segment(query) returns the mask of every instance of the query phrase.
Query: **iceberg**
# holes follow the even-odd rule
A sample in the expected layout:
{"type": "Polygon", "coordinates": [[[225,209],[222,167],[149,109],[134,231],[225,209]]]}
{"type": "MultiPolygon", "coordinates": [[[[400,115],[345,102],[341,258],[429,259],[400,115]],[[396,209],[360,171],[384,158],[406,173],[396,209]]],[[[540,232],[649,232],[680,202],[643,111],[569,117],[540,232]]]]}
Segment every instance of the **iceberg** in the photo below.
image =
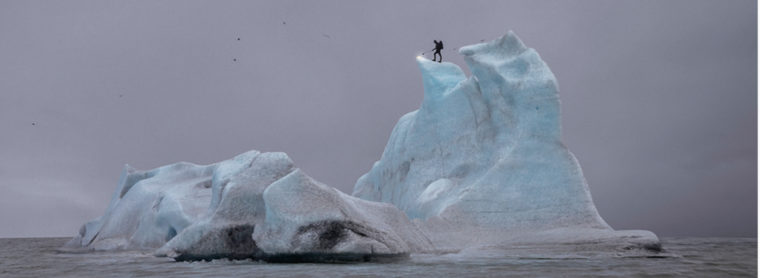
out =
{"type": "Polygon", "coordinates": [[[411,253],[432,250],[432,245],[419,228],[402,212],[392,205],[359,199],[317,182],[301,171],[285,153],[262,153],[254,150],[239,155],[232,159],[209,165],[197,165],[184,162],[161,167],[148,171],[139,171],[127,166],[109,206],[103,216],[84,225],[77,236],[68,242],[65,247],[95,250],[154,250],[154,255],[170,257],[176,260],[249,259],[292,262],[309,261],[366,261],[402,258],[411,253]]]}
{"type": "Polygon", "coordinates": [[[559,87],[552,72],[535,50],[526,47],[511,31],[498,40],[459,48],[473,75],[468,78],[457,65],[417,58],[424,86],[424,97],[420,108],[401,117],[392,132],[380,160],[356,182],[353,194],[349,195],[315,180],[299,169],[285,153],[250,151],[228,160],[208,165],[181,162],[143,172],[126,165],[104,215],[83,225],[78,234],[66,244],[65,248],[93,250],[146,250],[175,260],[250,259],[278,262],[312,262],[367,261],[403,258],[413,253],[474,252],[487,248],[528,252],[551,250],[561,253],[595,250],[646,252],[661,250],[659,240],[652,232],[639,230],[615,231],[599,216],[578,162],[561,140],[559,87]]]}
{"type": "Polygon", "coordinates": [[[424,86],[424,97],[420,108],[401,117],[392,132],[381,158],[356,183],[353,195],[364,199],[394,204],[424,227],[436,247],[462,249],[470,246],[534,242],[579,242],[603,239],[613,245],[659,249],[659,241],[653,233],[646,231],[614,231],[598,214],[576,157],[561,142],[560,103],[556,78],[534,49],[527,48],[512,31],[497,40],[463,47],[459,49],[472,73],[468,78],[456,64],[435,62],[417,56],[424,86]]]}

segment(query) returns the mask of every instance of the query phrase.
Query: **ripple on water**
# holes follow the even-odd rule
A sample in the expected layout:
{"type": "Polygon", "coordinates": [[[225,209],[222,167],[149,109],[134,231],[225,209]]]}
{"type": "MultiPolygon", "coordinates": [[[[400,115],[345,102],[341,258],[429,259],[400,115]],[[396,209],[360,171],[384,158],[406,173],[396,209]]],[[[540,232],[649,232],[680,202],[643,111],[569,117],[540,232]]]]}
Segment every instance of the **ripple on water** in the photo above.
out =
{"type": "Polygon", "coordinates": [[[175,262],[171,259],[154,257],[150,252],[127,251],[121,252],[62,252],[58,250],[68,238],[24,238],[20,239],[0,239],[0,276],[21,277],[80,277],[84,276],[107,277],[139,276],[144,277],[161,277],[172,276],[195,277],[221,276],[314,277],[464,277],[508,276],[517,277],[685,277],[755,277],[757,273],[757,240],[753,238],[663,238],[663,246],[666,252],[656,258],[649,258],[645,256],[624,257],[614,253],[592,252],[573,254],[542,252],[537,249],[515,250],[481,250],[469,252],[435,255],[427,254],[413,255],[407,260],[391,263],[321,264],[273,264],[247,260],[241,261],[216,260],[209,262],[175,262]]]}

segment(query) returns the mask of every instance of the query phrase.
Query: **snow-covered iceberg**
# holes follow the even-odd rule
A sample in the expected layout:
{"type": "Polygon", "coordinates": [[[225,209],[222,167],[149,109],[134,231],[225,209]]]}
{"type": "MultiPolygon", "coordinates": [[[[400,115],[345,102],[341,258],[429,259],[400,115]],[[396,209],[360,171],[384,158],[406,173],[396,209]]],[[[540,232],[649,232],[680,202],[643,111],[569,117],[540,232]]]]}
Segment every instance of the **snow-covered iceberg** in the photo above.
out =
{"type": "Polygon", "coordinates": [[[364,260],[401,257],[418,252],[466,252],[494,247],[516,250],[551,249],[559,253],[581,250],[659,250],[659,241],[653,233],[646,231],[614,231],[598,214],[577,160],[560,141],[560,105],[556,79],[534,49],[526,48],[513,32],[494,41],[460,48],[473,75],[469,77],[453,63],[438,63],[417,57],[424,84],[424,99],[420,109],[404,115],[393,130],[381,159],[357,182],[352,196],[315,181],[297,168],[285,153],[246,152],[232,159],[209,165],[198,165],[182,162],[143,172],[126,166],[105,215],[84,225],[66,247],[99,250],[141,249],[178,260],[241,259],[247,258],[286,262],[364,260]]]}
{"type": "Polygon", "coordinates": [[[374,164],[371,170],[357,181],[353,195],[368,200],[392,203],[424,226],[437,247],[459,249],[473,245],[536,242],[577,242],[601,239],[625,247],[636,246],[658,249],[659,241],[655,235],[646,231],[613,231],[598,214],[579,164],[571,152],[562,144],[560,136],[560,105],[557,82],[552,72],[536,51],[525,46],[514,33],[510,32],[497,40],[463,47],[459,50],[474,76],[467,77],[456,64],[434,62],[421,57],[417,58],[424,85],[424,99],[420,108],[401,117],[391,134],[381,159],[374,164]]]}

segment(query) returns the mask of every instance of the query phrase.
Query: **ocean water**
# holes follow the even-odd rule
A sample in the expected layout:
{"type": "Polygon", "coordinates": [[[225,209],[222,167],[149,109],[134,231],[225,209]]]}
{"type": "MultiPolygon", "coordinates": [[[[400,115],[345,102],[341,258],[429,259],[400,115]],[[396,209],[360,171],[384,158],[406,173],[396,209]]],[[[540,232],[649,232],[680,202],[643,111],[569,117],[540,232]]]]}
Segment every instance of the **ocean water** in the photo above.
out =
{"type": "Polygon", "coordinates": [[[0,277],[225,277],[440,277],[753,277],[757,276],[757,240],[753,238],[662,238],[664,252],[657,256],[624,256],[614,253],[604,253],[542,254],[541,250],[513,253],[508,250],[486,250],[464,254],[426,255],[412,255],[408,259],[391,263],[313,264],[278,264],[250,261],[215,260],[210,262],[175,262],[171,259],[154,257],[148,252],[94,252],[72,253],[58,250],[69,238],[13,238],[0,240],[0,277]]]}

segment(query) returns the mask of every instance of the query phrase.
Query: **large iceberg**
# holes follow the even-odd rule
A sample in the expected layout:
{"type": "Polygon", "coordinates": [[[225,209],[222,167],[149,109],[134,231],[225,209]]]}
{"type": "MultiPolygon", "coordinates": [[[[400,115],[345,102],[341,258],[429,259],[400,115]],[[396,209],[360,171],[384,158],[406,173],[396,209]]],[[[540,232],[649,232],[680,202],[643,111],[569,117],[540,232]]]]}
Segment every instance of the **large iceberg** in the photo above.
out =
{"type": "Polygon", "coordinates": [[[627,247],[636,246],[657,249],[660,243],[655,235],[646,231],[613,231],[597,212],[579,164],[573,155],[561,142],[560,107],[557,82],[552,72],[536,51],[525,46],[514,33],[510,32],[497,40],[463,47],[459,50],[474,76],[467,77],[456,64],[434,62],[421,57],[416,57],[424,82],[424,98],[420,108],[401,117],[393,130],[380,160],[375,163],[370,171],[357,181],[353,195],[368,200],[392,203],[423,226],[437,247],[459,249],[474,245],[537,242],[578,242],[599,240],[627,247]]]}
{"type": "Polygon", "coordinates": [[[168,256],[178,260],[205,260],[221,258],[242,259],[250,258],[272,261],[364,261],[376,258],[402,257],[412,253],[432,250],[432,245],[422,232],[399,210],[392,205],[359,199],[317,182],[295,167],[289,157],[283,153],[263,153],[251,151],[222,162],[203,166],[187,163],[179,163],[147,171],[138,171],[127,166],[109,206],[103,216],[84,225],[76,236],[66,244],[66,248],[82,248],[96,250],[124,250],[131,249],[154,250],[157,256],[168,256]]]}
{"type": "Polygon", "coordinates": [[[438,63],[417,57],[424,84],[424,99],[420,109],[404,115],[393,130],[381,159],[356,182],[353,197],[314,180],[297,167],[285,153],[250,151],[210,166],[182,162],[142,172],[126,166],[104,216],[85,224],[66,247],[99,250],[141,249],[178,260],[245,259],[290,262],[317,261],[359,261],[404,257],[410,253],[431,252],[465,252],[495,247],[504,250],[522,250],[551,249],[557,252],[575,252],[579,250],[659,250],[659,241],[653,233],[646,231],[615,231],[598,215],[578,161],[560,141],[560,105],[556,79],[534,49],[526,48],[513,32],[494,41],[460,48],[473,75],[468,78],[459,67],[451,63],[438,63]]]}

